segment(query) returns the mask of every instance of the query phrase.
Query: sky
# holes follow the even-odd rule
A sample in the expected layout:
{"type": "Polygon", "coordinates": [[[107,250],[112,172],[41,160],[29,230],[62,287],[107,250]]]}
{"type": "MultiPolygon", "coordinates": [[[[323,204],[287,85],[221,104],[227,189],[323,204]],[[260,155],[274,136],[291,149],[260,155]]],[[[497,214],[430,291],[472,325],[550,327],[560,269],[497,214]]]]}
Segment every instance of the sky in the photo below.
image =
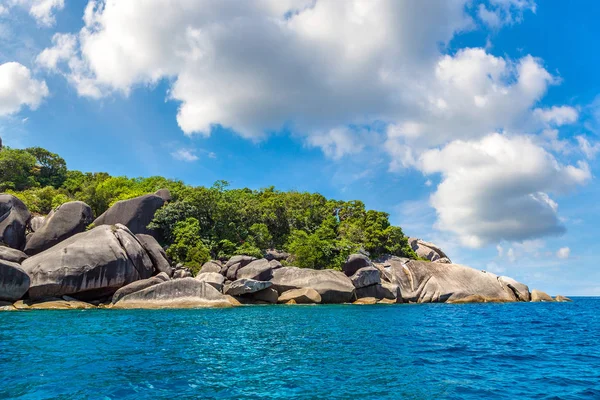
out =
{"type": "Polygon", "coordinates": [[[600,4],[592,1],[578,2],[519,0],[374,0],[370,1],[302,0],[205,1],[201,0],[130,0],[124,1],[0,0],[0,135],[5,145],[17,148],[40,146],[62,155],[71,169],[134,177],[160,175],[195,185],[209,185],[222,178],[237,187],[308,191],[343,200],[361,199],[369,208],[386,211],[407,235],[438,243],[454,262],[505,275],[556,295],[600,295],[600,273],[595,252],[600,223],[599,186],[597,181],[600,123],[600,76],[597,72],[600,4]]]}

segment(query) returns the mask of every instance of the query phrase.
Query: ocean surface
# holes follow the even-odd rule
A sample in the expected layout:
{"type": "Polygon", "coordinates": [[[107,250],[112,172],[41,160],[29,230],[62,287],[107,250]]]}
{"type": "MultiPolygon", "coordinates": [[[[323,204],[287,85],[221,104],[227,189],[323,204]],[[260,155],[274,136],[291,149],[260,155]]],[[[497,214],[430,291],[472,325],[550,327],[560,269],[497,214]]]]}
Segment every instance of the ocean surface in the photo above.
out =
{"type": "Polygon", "coordinates": [[[430,399],[506,399],[525,398],[548,399],[583,399],[600,398],[600,298],[575,298],[573,303],[518,303],[514,304],[329,306],[255,306],[229,309],[181,310],[105,310],[0,312],[0,399],[77,399],[224,398],[430,399]]]}

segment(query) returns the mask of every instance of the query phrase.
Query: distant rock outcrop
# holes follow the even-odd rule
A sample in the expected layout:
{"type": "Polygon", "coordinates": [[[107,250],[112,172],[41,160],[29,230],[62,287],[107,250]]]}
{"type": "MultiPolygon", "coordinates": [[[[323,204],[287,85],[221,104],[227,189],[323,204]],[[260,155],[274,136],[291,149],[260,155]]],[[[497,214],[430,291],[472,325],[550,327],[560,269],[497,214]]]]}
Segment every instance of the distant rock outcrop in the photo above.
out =
{"type": "Polygon", "coordinates": [[[289,290],[308,288],[313,289],[319,293],[323,303],[345,303],[354,300],[354,286],[350,278],[340,271],[328,270],[319,270],[305,269],[294,267],[283,267],[273,271],[273,277],[271,280],[275,289],[281,294],[289,290]]]}
{"type": "Polygon", "coordinates": [[[193,278],[185,278],[181,279],[167,281],[124,296],[118,302],[114,304],[113,308],[191,308],[214,307],[231,307],[232,304],[228,298],[208,283],[199,281],[193,278]]]}
{"type": "Polygon", "coordinates": [[[416,238],[409,238],[408,240],[409,244],[413,250],[418,256],[429,260],[433,262],[451,264],[450,260],[444,252],[436,245],[432,243],[416,238]]]}
{"type": "Polygon", "coordinates": [[[531,301],[534,302],[553,302],[554,300],[553,298],[546,293],[542,291],[535,289],[531,291],[531,301]]]}

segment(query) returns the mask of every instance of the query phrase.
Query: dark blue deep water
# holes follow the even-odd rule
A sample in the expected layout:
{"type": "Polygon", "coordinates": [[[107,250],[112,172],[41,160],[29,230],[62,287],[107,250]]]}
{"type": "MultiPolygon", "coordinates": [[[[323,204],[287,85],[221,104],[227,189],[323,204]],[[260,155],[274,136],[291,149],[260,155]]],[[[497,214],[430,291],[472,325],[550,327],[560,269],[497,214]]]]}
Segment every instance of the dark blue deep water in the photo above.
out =
{"type": "Polygon", "coordinates": [[[36,399],[255,398],[414,398],[418,399],[439,398],[483,399],[500,398],[579,399],[600,398],[600,298],[576,298],[574,303],[539,303],[454,305],[300,306],[260,306],[229,309],[188,310],[143,310],[37,311],[0,313],[0,398],[36,399]]]}

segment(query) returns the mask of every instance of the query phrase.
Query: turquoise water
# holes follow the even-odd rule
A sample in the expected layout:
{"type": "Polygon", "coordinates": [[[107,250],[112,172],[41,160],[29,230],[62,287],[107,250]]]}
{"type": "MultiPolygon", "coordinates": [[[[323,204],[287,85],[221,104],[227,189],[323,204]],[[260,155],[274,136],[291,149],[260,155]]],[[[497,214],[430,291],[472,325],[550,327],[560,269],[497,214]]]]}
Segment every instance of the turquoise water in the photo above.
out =
{"type": "Polygon", "coordinates": [[[578,399],[600,398],[600,298],[577,298],[574,303],[525,303],[509,304],[366,306],[266,306],[207,310],[113,310],[0,312],[0,398],[36,399],[41,398],[65,399],[226,398],[461,398],[465,399],[500,398],[578,399]]]}

